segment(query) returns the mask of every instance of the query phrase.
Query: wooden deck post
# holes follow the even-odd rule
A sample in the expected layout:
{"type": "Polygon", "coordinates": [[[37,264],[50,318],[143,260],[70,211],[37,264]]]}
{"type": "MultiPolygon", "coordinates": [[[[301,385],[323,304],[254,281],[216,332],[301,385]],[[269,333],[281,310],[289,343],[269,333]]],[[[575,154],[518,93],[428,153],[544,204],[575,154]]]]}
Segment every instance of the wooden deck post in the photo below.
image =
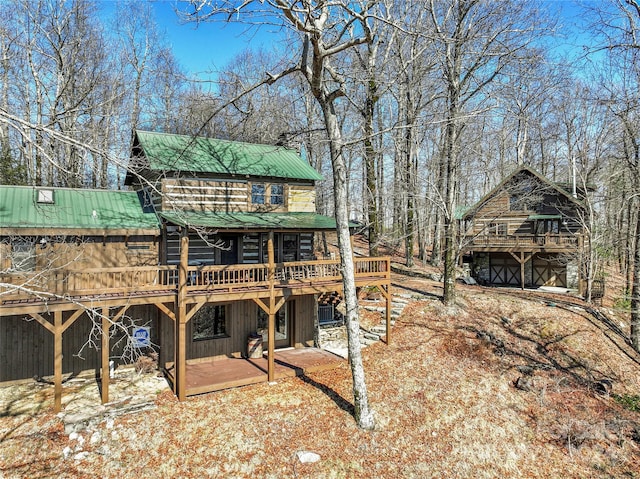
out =
{"type": "Polygon", "coordinates": [[[109,334],[110,324],[108,314],[109,316],[109,308],[103,306],[102,311],[102,321],[101,356],[102,367],[101,372],[101,400],[103,404],[109,402],[109,383],[110,379],[109,356],[110,349],[109,348],[109,334]]]}
{"type": "Polygon", "coordinates": [[[63,324],[63,311],[55,311],[54,314],[54,389],[54,412],[57,413],[61,411],[62,395],[62,346],[63,324]]]}
{"type": "Polygon", "coordinates": [[[389,345],[391,341],[391,319],[392,305],[391,282],[391,262],[390,258],[387,258],[386,263],[386,289],[387,293],[386,302],[386,325],[387,345],[389,345]]]}
{"type": "Polygon", "coordinates": [[[588,282],[591,278],[587,274],[586,281],[582,281],[583,273],[586,269],[585,264],[585,260],[584,237],[580,234],[577,239],[578,251],[578,294],[583,297],[585,297],[587,293],[588,287],[588,282]]]}
{"type": "Polygon", "coordinates": [[[174,323],[175,333],[174,338],[174,379],[174,391],[180,402],[186,399],[186,325],[187,320],[186,303],[188,267],[188,260],[189,238],[186,226],[183,230],[180,242],[180,262],[178,272],[178,291],[177,300],[178,304],[176,321],[174,323]]]}
{"type": "Polygon", "coordinates": [[[274,359],[275,353],[275,277],[274,232],[269,230],[267,247],[268,253],[268,273],[269,279],[270,297],[268,319],[268,371],[268,381],[271,382],[275,380],[275,363],[274,359]]]}
{"type": "Polygon", "coordinates": [[[524,290],[525,288],[525,264],[532,259],[533,253],[525,257],[525,252],[521,251],[519,256],[513,252],[509,252],[514,259],[519,262],[520,268],[520,281],[521,289],[524,290]]]}
{"type": "Polygon", "coordinates": [[[385,298],[386,302],[385,326],[386,332],[386,344],[389,345],[391,340],[391,317],[392,299],[390,290],[390,286],[382,286],[378,286],[378,287],[382,294],[385,298]]]}

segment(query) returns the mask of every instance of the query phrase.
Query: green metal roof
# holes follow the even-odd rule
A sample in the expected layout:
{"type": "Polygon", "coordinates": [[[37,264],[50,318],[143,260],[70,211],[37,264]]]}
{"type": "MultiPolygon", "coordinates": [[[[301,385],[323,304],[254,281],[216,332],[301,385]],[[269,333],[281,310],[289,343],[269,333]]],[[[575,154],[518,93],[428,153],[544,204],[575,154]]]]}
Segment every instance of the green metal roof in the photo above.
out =
{"type": "MultiPolygon", "coordinates": [[[[12,186],[0,186],[0,230],[41,229],[66,229],[131,230],[131,234],[135,234],[135,230],[152,230],[159,233],[159,224],[155,213],[144,211],[137,192],[102,190],[12,186]],[[43,197],[39,199],[39,191],[45,192],[43,197]]],[[[55,230],[47,233],[55,235],[55,230]]]]}
{"type": "Polygon", "coordinates": [[[141,131],[136,131],[137,144],[142,150],[151,170],[156,171],[172,171],[265,177],[316,181],[324,178],[305,161],[301,157],[296,151],[279,146],[262,145],[199,137],[141,131]]]}
{"type": "Polygon", "coordinates": [[[288,230],[333,230],[337,227],[334,218],[312,213],[303,213],[299,212],[285,213],[239,212],[235,213],[217,212],[195,212],[173,213],[164,212],[159,215],[171,223],[182,226],[191,226],[220,229],[265,229],[288,230]]]}
{"type": "Polygon", "coordinates": [[[458,206],[455,208],[454,215],[454,219],[457,220],[462,220],[466,214],[472,207],[471,206],[461,205],[463,206],[458,206]]]}

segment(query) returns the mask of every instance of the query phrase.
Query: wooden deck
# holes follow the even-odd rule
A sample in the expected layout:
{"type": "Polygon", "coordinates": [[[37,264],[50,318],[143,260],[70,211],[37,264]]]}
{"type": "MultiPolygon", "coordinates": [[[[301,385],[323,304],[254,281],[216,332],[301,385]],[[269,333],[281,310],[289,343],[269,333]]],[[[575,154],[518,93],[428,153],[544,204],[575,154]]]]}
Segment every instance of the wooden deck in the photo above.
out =
{"type": "Polygon", "coordinates": [[[575,251],[580,245],[579,238],[574,235],[562,234],[545,234],[543,235],[469,235],[463,238],[463,250],[473,250],[479,252],[502,252],[506,251],[543,252],[568,252],[575,251]]]}
{"type": "MultiPolygon", "coordinates": [[[[224,366],[220,360],[214,361],[214,367],[187,363],[186,344],[187,323],[200,308],[209,303],[253,301],[269,316],[271,334],[276,313],[289,297],[342,291],[341,261],[335,259],[278,263],[274,263],[272,250],[267,264],[188,266],[188,246],[183,248],[180,265],[144,267],[59,270],[48,276],[37,272],[0,275],[0,317],[28,315],[53,335],[53,354],[55,393],[54,411],[60,412],[62,402],[63,334],[88,310],[97,311],[102,319],[101,352],[102,387],[101,394],[103,403],[109,402],[109,329],[131,306],[152,305],[174,322],[174,359],[177,366],[168,376],[175,385],[174,391],[181,401],[187,396],[319,370],[341,360],[326,352],[313,353],[311,348],[305,349],[306,353],[286,353],[280,350],[271,358],[263,358],[252,362],[237,360],[224,366]],[[248,367],[244,373],[240,367],[248,367]]],[[[376,286],[386,298],[386,323],[390,331],[390,257],[358,258],[353,259],[356,287],[376,286]]]]}
{"type": "MultiPolygon", "coordinates": [[[[43,276],[39,273],[0,274],[0,312],[4,315],[15,315],[48,312],[56,310],[77,310],[80,304],[90,304],[94,307],[110,307],[124,305],[174,303],[182,286],[186,303],[195,304],[205,301],[238,301],[268,296],[271,289],[276,288],[280,296],[312,294],[341,290],[342,276],[338,259],[274,264],[272,275],[267,274],[270,266],[263,264],[188,267],[183,285],[179,284],[178,266],[86,269],[82,270],[59,270],[43,276]]],[[[388,285],[390,281],[390,259],[386,257],[374,258],[358,258],[354,260],[356,286],[360,287],[375,285],[388,285]]]]}
{"type": "MultiPolygon", "coordinates": [[[[262,358],[254,359],[232,358],[217,358],[210,361],[186,364],[186,395],[191,396],[231,388],[249,385],[268,381],[267,373],[268,359],[266,353],[262,358]]],[[[299,376],[309,373],[335,368],[345,361],[345,359],[327,351],[317,348],[277,349],[275,355],[275,379],[299,376]]],[[[170,364],[166,372],[169,380],[172,384],[174,379],[173,370],[170,364]]]]}

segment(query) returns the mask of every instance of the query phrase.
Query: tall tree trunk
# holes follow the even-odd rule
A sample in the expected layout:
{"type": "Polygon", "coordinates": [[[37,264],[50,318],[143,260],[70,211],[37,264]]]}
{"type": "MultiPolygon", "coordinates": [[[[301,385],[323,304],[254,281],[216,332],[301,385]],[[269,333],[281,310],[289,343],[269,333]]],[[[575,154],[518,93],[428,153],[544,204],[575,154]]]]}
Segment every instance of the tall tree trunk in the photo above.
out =
{"type": "Polygon", "coordinates": [[[446,166],[446,177],[445,181],[446,189],[446,194],[445,198],[446,206],[444,230],[445,239],[444,264],[444,285],[443,302],[447,305],[452,305],[455,301],[455,277],[457,258],[457,232],[455,216],[456,200],[457,166],[456,142],[457,132],[456,124],[457,120],[457,108],[455,100],[452,104],[449,115],[449,119],[446,130],[445,162],[446,166]]]}
{"type": "Polygon", "coordinates": [[[335,215],[343,279],[344,296],[346,307],[346,320],[349,360],[353,381],[353,389],[355,413],[355,418],[359,426],[364,429],[371,429],[375,426],[373,414],[369,407],[359,336],[358,302],[356,292],[353,253],[350,238],[347,197],[347,168],[342,152],[342,136],[333,105],[324,98],[319,98],[324,117],[329,143],[333,168],[335,215]]]}
{"type": "Polygon", "coordinates": [[[368,217],[369,245],[369,252],[370,256],[377,256],[381,230],[379,220],[379,216],[377,200],[378,195],[376,177],[376,154],[373,144],[373,134],[374,110],[377,92],[377,86],[374,79],[370,79],[368,85],[366,104],[364,114],[364,131],[365,137],[364,141],[365,151],[366,199],[366,209],[368,217]]]}
{"type": "Polygon", "coordinates": [[[631,316],[630,333],[632,345],[636,351],[640,351],[640,215],[636,215],[635,236],[633,271],[633,279],[631,297],[631,316]]]}
{"type": "MultiPolygon", "coordinates": [[[[443,219],[443,206],[440,196],[436,196],[435,200],[437,203],[435,210],[435,220],[433,230],[433,241],[431,259],[430,264],[435,267],[439,267],[441,265],[442,253],[442,241],[443,219]]],[[[437,182],[437,191],[440,192],[445,191],[446,179],[446,161],[443,153],[441,154],[439,160],[440,161],[437,182]]]]}
{"type": "Polygon", "coordinates": [[[404,164],[406,181],[405,185],[406,191],[406,229],[404,233],[405,241],[406,267],[413,267],[415,231],[415,192],[413,186],[415,183],[415,175],[413,169],[413,125],[411,97],[407,83],[407,89],[405,93],[406,100],[405,111],[404,160],[404,164]]]}

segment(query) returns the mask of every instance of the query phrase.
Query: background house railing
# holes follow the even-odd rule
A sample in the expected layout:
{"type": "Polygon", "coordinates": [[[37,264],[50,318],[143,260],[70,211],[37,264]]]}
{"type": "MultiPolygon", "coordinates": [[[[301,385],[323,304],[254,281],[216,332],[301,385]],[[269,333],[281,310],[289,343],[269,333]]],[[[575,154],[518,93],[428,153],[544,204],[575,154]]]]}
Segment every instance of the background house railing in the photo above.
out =
{"type": "Polygon", "coordinates": [[[464,236],[464,242],[465,246],[491,247],[553,247],[572,248],[578,246],[578,237],[573,235],[555,234],[546,234],[544,235],[513,235],[509,236],[493,235],[488,235],[464,236]]]}
{"type": "MultiPolygon", "coordinates": [[[[76,270],[54,270],[38,273],[24,273],[0,274],[0,302],[11,300],[30,299],[75,296],[100,296],[112,294],[129,294],[177,291],[179,274],[177,265],[165,266],[134,267],[122,268],[103,268],[76,270]]],[[[188,266],[186,292],[205,291],[227,291],[239,288],[270,288],[269,264],[236,264],[232,265],[188,266]]],[[[320,281],[327,283],[342,281],[340,260],[317,260],[275,264],[274,285],[290,285],[302,281],[309,282],[320,281]]],[[[358,258],[354,260],[356,279],[388,279],[390,272],[390,258],[358,258]]]]}

